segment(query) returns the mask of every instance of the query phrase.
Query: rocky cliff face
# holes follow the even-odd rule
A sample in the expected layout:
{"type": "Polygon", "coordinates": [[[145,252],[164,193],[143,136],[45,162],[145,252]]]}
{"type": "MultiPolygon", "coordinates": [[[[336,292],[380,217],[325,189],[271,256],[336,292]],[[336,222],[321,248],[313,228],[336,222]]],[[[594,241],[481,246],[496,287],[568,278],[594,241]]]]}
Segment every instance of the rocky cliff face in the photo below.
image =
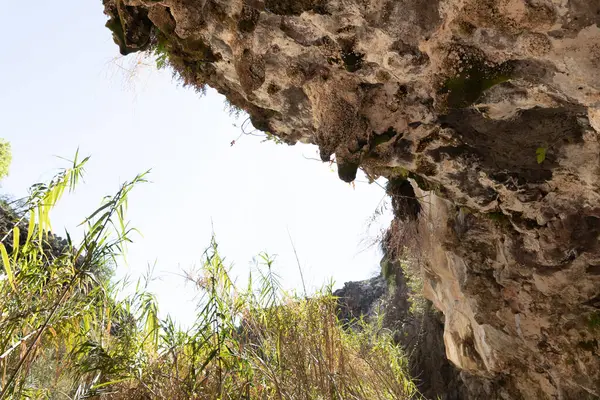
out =
{"type": "MultiPolygon", "coordinates": [[[[362,317],[371,322],[378,315],[383,315],[382,327],[393,332],[395,341],[404,347],[410,372],[421,393],[426,399],[453,400],[468,398],[468,390],[460,375],[460,371],[453,367],[446,358],[443,340],[443,324],[439,313],[433,311],[429,302],[417,312],[410,311],[410,301],[411,291],[400,268],[386,278],[379,276],[364,281],[344,283],[344,287],[332,293],[338,298],[340,319],[347,322],[352,328],[354,321],[362,317]]],[[[465,380],[480,379],[464,375],[465,380]]],[[[386,256],[381,264],[391,263],[386,256]]]]}
{"type": "Polygon", "coordinates": [[[461,370],[498,382],[488,397],[579,399],[600,397],[600,191],[600,2],[596,0],[103,0],[111,31],[123,54],[151,48],[165,54],[186,83],[200,88],[208,84],[227,96],[231,103],[248,111],[255,128],[272,132],[290,145],[299,141],[317,144],[324,162],[336,157],[340,179],[352,181],[359,167],[372,177],[385,176],[392,182],[396,217],[390,232],[398,249],[410,242],[418,252],[427,296],[445,316],[444,340],[448,359],[461,370]]]}

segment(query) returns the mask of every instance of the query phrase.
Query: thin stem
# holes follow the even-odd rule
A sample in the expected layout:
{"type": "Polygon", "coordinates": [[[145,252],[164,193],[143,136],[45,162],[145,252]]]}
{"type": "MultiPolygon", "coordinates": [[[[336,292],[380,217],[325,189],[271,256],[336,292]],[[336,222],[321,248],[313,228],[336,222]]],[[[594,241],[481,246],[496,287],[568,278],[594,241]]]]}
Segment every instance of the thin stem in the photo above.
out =
{"type": "Polygon", "coordinates": [[[287,233],[288,231],[288,236],[290,240],[297,263],[300,275],[303,288],[304,296],[306,299],[307,297],[307,292],[304,278],[303,273],[299,259],[295,246],[288,228],[287,233]]]}

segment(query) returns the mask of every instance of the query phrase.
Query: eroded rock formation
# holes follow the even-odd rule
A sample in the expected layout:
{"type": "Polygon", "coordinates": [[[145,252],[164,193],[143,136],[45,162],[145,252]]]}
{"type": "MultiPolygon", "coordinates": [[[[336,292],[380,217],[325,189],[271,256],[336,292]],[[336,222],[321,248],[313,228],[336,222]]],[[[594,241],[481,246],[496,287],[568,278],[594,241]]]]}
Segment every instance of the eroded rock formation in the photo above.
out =
{"type": "MultiPolygon", "coordinates": [[[[344,283],[344,287],[332,293],[338,297],[340,319],[349,325],[350,329],[357,329],[354,324],[361,317],[372,323],[377,323],[372,320],[383,314],[382,327],[393,333],[395,341],[404,347],[410,372],[421,393],[426,399],[455,400],[466,398],[468,394],[467,386],[461,379],[459,370],[452,366],[446,357],[443,339],[443,325],[440,313],[433,311],[431,302],[425,302],[419,311],[410,311],[412,293],[397,261],[390,261],[386,255],[381,264],[387,264],[388,274],[387,278],[381,275],[364,281],[344,283]]],[[[481,380],[471,376],[463,376],[464,381],[481,380]]]]}
{"type": "Polygon", "coordinates": [[[290,145],[299,141],[317,144],[324,162],[335,156],[341,180],[352,181],[359,167],[372,177],[383,176],[395,181],[411,201],[396,201],[393,232],[409,232],[419,250],[426,295],[445,316],[444,338],[448,359],[462,370],[500,382],[488,397],[577,399],[600,398],[600,191],[600,2],[596,0],[104,0],[109,26],[123,54],[151,48],[168,54],[170,63],[186,83],[200,88],[208,84],[249,113],[255,127],[275,134],[290,145]]]}

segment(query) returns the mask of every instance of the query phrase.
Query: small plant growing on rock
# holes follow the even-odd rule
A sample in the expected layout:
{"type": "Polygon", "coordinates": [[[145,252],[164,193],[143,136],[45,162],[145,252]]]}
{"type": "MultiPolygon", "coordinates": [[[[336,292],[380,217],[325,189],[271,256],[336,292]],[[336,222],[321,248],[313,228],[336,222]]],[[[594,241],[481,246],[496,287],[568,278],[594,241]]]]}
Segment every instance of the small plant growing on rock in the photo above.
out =
{"type": "Polygon", "coordinates": [[[588,326],[593,329],[600,329],[600,312],[593,312],[588,318],[588,326]]]}
{"type": "Polygon", "coordinates": [[[425,312],[427,305],[427,301],[425,298],[423,293],[424,289],[424,285],[423,278],[420,271],[417,266],[410,264],[415,262],[415,260],[406,259],[400,261],[400,266],[405,277],[407,286],[410,290],[409,292],[410,312],[414,315],[419,315],[425,312]]]}
{"type": "Polygon", "coordinates": [[[538,147],[536,150],[536,160],[538,164],[542,164],[545,161],[547,152],[547,148],[545,147],[538,147]]]}
{"type": "Polygon", "coordinates": [[[278,137],[270,132],[265,132],[265,138],[261,141],[264,142],[272,142],[277,145],[284,144],[284,142],[278,137]]]}

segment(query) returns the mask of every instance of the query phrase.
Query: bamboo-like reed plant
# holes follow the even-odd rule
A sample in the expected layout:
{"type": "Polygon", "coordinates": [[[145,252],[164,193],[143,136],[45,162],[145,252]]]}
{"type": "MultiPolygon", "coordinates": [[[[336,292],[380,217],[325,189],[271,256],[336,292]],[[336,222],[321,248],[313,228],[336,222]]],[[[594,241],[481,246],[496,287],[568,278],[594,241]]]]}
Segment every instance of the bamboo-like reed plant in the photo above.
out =
{"type": "Polygon", "coordinates": [[[357,323],[353,329],[346,328],[337,318],[337,301],[328,287],[310,297],[300,296],[284,291],[274,268],[274,260],[266,254],[259,254],[258,270],[243,289],[236,285],[214,239],[204,253],[198,274],[189,276],[199,294],[195,323],[189,329],[182,329],[168,316],[160,319],[157,299],[148,291],[147,280],[139,280],[132,295],[122,296],[123,282],[111,281],[111,269],[117,265],[132,232],[126,221],[127,197],[135,186],[146,181],[144,173],[123,184],[114,195],[106,197],[99,208],[85,218],[83,239],[76,246],[68,233],[64,242],[51,234],[50,211],[66,191],[72,191],[82,176],[87,158],[79,162],[76,156],[71,167],[60,172],[50,183],[34,185],[21,213],[12,214],[11,228],[1,233],[0,252],[3,267],[0,273],[0,400],[27,398],[62,399],[104,398],[109,399],[328,399],[411,399],[419,396],[407,372],[406,358],[389,333],[379,324],[357,323]]]}

